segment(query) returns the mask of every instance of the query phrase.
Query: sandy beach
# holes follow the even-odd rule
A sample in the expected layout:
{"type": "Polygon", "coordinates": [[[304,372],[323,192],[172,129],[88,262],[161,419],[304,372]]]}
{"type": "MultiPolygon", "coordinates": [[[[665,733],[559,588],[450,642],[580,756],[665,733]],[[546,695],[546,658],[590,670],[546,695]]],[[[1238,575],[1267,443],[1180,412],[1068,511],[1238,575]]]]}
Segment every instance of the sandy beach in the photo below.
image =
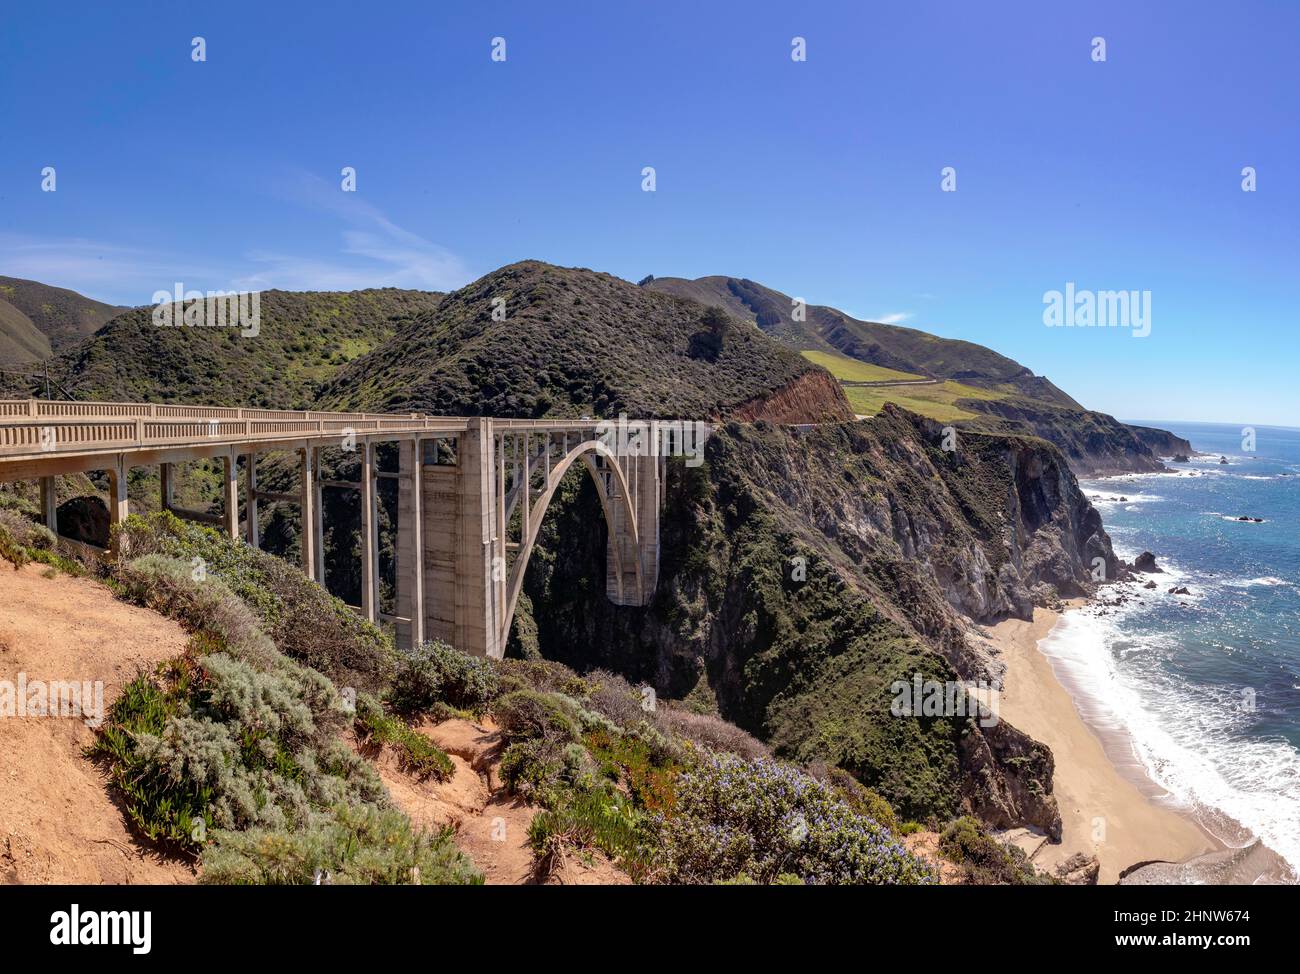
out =
{"type": "MultiPolygon", "coordinates": [[[[1117,768],[1097,734],[1085,724],[1065,687],[1058,681],[1050,661],[1037,647],[1060,617],[1060,613],[1038,607],[1032,622],[1010,619],[986,628],[1006,665],[1000,708],[1001,718],[1050,747],[1055,758],[1054,789],[1062,817],[1063,837],[1061,844],[1021,841],[1028,851],[1038,848],[1033,861],[1049,871],[1076,852],[1098,856],[1100,866],[1099,884],[1114,884],[1123,869],[1144,861],[1159,860],[1177,862],[1226,847],[1189,817],[1161,801],[1161,790],[1145,776],[1135,756],[1131,767],[1117,768]]],[[[1112,741],[1112,753],[1123,748],[1112,741]]]]}

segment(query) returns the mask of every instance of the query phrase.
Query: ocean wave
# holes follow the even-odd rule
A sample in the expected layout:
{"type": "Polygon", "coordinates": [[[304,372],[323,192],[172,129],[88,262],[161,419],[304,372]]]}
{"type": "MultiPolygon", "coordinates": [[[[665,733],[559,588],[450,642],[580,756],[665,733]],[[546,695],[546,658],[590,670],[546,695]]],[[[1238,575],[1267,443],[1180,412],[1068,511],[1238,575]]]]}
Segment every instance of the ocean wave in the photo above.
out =
{"type": "Polygon", "coordinates": [[[1250,719],[1236,695],[1226,688],[1194,686],[1169,679],[1153,680],[1139,672],[1134,660],[1168,643],[1156,636],[1139,633],[1130,625],[1131,611],[1101,615],[1086,608],[1066,613],[1039,646],[1086,721],[1098,730],[1113,732],[1129,740],[1152,780],[1187,808],[1214,810],[1237,821],[1300,871],[1300,753],[1284,739],[1249,739],[1236,732],[1250,719]]]}
{"type": "Polygon", "coordinates": [[[1221,584],[1228,587],[1235,588],[1268,587],[1297,587],[1295,583],[1273,576],[1263,576],[1255,578],[1236,578],[1224,580],[1221,584]]]}

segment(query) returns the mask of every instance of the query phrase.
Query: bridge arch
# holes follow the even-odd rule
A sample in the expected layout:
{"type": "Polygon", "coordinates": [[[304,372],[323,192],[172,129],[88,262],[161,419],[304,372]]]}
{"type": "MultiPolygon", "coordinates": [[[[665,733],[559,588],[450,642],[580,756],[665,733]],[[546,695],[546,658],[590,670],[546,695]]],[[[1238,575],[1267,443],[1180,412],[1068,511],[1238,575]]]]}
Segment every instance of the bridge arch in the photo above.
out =
{"type": "MultiPolygon", "coordinates": [[[[637,518],[628,479],[617,455],[599,440],[588,439],[569,449],[550,470],[543,492],[532,501],[527,533],[522,539],[506,580],[505,607],[499,645],[503,652],[510,634],[528,563],[549,506],[564,477],[572,466],[580,459],[595,483],[609,537],[608,550],[616,560],[615,573],[621,600],[626,572],[624,539],[631,542],[631,558],[638,602],[644,603],[646,583],[643,568],[637,518]],[[603,476],[607,472],[612,476],[614,491],[609,490],[603,476]],[[596,457],[603,458],[608,465],[604,468],[598,467],[596,457]],[[623,524],[620,528],[618,516],[621,512],[623,524]]],[[[526,460],[526,471],[521,488],[528,491],[532,473],[531,461],[526,460]]],[[[503,498],[509,513],[512,506],[503,498]]]]}

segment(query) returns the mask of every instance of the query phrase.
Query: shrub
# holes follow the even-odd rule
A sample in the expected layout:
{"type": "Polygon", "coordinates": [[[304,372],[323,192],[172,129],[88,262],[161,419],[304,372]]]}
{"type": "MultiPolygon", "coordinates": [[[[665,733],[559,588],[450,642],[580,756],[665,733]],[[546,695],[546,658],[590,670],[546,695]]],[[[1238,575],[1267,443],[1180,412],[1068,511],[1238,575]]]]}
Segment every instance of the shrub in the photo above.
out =
{"type": "Polygon", "coordinates": [[[748,762],[728,755],[709,757],[676,780],[676,815],[659,817],[659,872],[668,882],[711,883],[745,875],[760,883],[770,883],[787,873],[811,884],[912,884],[936,882],[933,870],[892,838],[877,822],[849,810],[829,789],[797,769],[768,760],[748,762]]]}
{"type": "Polygon", "coordinates": [[[408,654],[399,654],[389,700],[395,710],[408,714],[423,712],[440,703],[477,716],[481,714],[500,691],[497,674],[489,660],[468,655],[440,642],[426,642],[408,654]]]}
{"type": "Polygon", "coordinates": [[[656,716],[658,725],[669,733],[712,751],[733,754],[748,760],[770,757],[771,753],[767,746],[742,729],[716,716],[700,714],[668,706],[659,707],[656,716]]]}
{"type": "Polygon", "coordinates": [[[395,656],[389,639],[381,630],[360,618],[340,600],[331,596],[285,560],[250,547],[203,526],[186,522],[167,511],[146,516],[132,515],[118,529],[132,558],[156,554],[176,559],[187,566],[186,573],[201,566],[209,581],[219,580],[252,611],[259,627],[280,653],[327,676],[338,685],[376,693],[385,689],[392,679],[395,656]]]}
{"type": "Polygon", "coordinates": [[[1050,884],[1055,881],[1049,876],[1037,873],[1024,851],[1013,845],[1002,843],[988,833],[981,823],[969,816],[963,816],[949,823],[940,836],[939,850],[942,855],[965,868],[968,883],[983,885],[1025,885],[1050,884]]]}
{"type": "Polygon", "coordinates": [[[568,700],[558,694],[525,689],[511,692],[499,698],[492,708],[503,736],[511,743],[522,740],[538,739],[553,743],[565,744],[576,741],[580,735],[581,728],[576,709],[568,700]]]}
{"type": "Polygon", "coordinates": [[[370,740],[393,747],[402,768],[422,778],[433,776],[440,780],[448,780],[454,772],[454,767],[449,757],[428,738],[415,731],[402,720],[385,714],[382,708],[369,700],[365,705],[359,705],[356,723],[358,734],[363,742],[370,740]]]}
{"type": "Polygon", "coordinates": [[[551,872],[564,859],[568,848],[598,848],[616,861],[635,878],[645,871],[647,858],[646,839],[638,813],[624,797],[614,791],[590,790],[572,794],[569,801],[554,809],[544,810],[535,816],[528,830],[529,843],[538,859],[541,872],[551,872]]]}
{"type": "Polygon", "coordinates": [[[218,832],[202,859],[201,881],[210,884],[308,884],[316,882],[335,884],[419,884],[424,885],[481,884],[484,880],[456,848],[449,829],[431,833],[413,829],[408,819],[396,811],[341,805],[326,813],[316,815],[307,827],[294,831],[256,828],[241,832],[218,832]]]}

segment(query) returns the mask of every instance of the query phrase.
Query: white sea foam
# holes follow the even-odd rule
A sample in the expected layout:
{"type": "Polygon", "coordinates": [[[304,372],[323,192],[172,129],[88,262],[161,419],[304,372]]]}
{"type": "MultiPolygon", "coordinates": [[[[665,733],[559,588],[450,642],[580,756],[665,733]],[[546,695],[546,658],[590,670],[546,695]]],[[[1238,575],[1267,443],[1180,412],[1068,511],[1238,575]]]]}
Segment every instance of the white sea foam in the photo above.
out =
{"type": "Polygon", "coordinates": [[[1262,839],[1298,871],[1300,863],[1300,754],[1285,740],[1249,740],[1231,732],[1247,718],[1230,690],[1150,681],[1132,663],[1133,656],[1169,647],[1160,635],[1129,635],[1134,617],[1151,609],[1152,600],[1115,605],[1118,592],[1103,602],[1066,613],[1039,645],[1086,721],[1105,736],[1106,732],[1127,736],[1151,779],[1189,810],[1212,810],[1231,818],[1262,839]]]}
{"type": "Polygon", "coordinates": [[[1294,583],[1274,576],[1264,576],[1250,579],[1242,578],[1227,579],[1222,582],[1223,585],[1234,588],[1269,587],[1281,587],[1285,586],[1296,587],[1294,583]]]}

